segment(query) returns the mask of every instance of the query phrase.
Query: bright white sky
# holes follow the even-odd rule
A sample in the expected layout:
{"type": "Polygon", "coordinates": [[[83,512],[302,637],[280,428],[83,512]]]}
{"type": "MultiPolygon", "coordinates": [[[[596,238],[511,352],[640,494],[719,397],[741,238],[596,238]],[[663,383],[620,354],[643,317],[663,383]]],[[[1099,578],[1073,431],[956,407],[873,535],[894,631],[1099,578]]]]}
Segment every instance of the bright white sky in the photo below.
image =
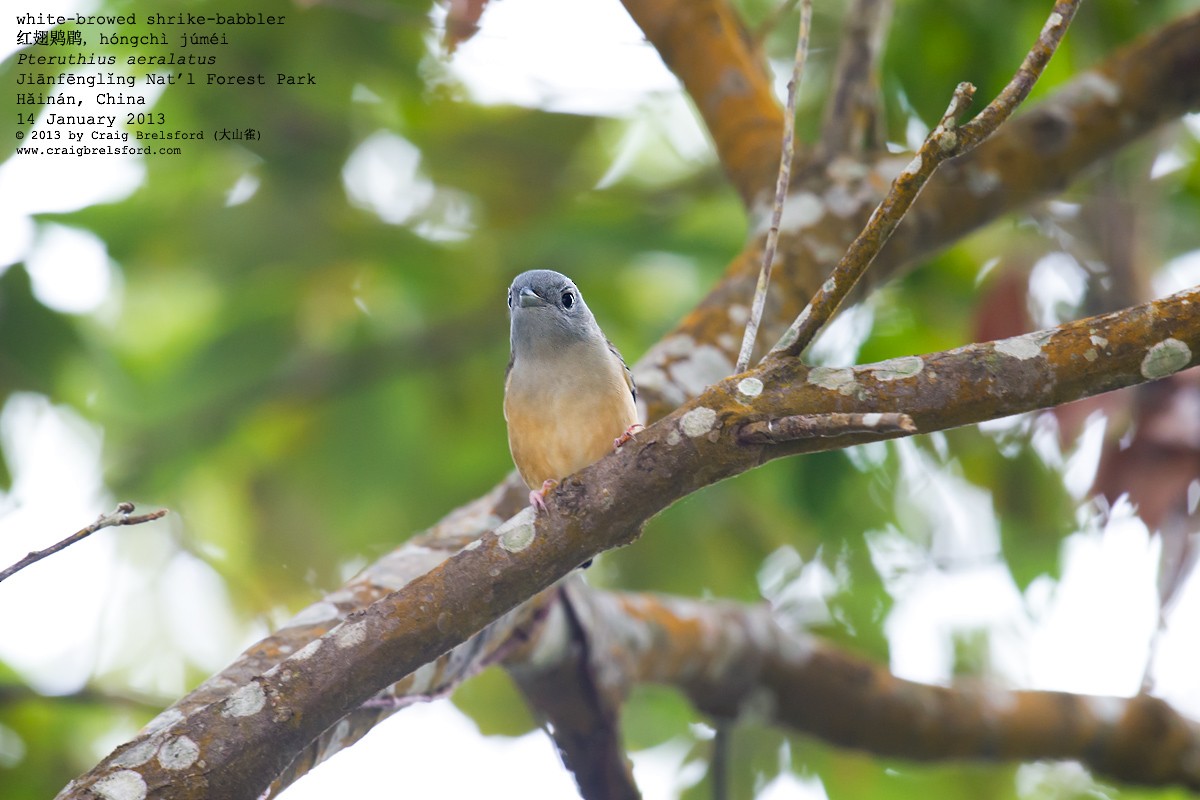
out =
{"type": "MultiPolygon", "coordinates": [[[[1080,531],[1068,539],[1061,583],[1042,579],[1022,594],[995,557],[999,545],[989,494],[967,483],[950,459],[937,459],[910,443],[899,443],[903,506],[896,510],[906,529],[925,531],[940,562],[963,564],[953,571],[928,568],[924,554],[896,530],[867,534],[875,560],[896,603],[886,622],[894,671],[905,678],[942,683],[950,677],[950,632],[990,626],[996,679],[1010,686],[1127,695],[1138,691],[1158,613],[1153,589],[1158,545],[1125,504],[1114,508],[1106,522],[1081,513],[1080,531]]],[[[220,581],[206,565],[175,547],[168,527],[181,524],[177,518],[130,530],[106,530],[0,584],[0,609],[4,609],[0,656],[45,693],[76,691],[92,671],[126,665],[121,653],[139,642],[170,640],[177,652],[138,667],[136,679],[142,689],[171,696],[184,692],[181,654],[215,671],[266,630],[239,622],[220,581]],[[39,608],[36,618],[15,609],[39,608]]],[[[489,4],[481,35],[463,45],[449,68],[478,99],[605,114],[633,120],[623,149],[614,155],[614,175],[630,163],[651,134],[669,140],[683,161],[706,157],[704,139],[675,82],[619,5],[607,0],[510,0],[489,4]]],[[[403,754],[405,793],[418,796],[554,799],[575,795],[571,779],[540,732],[513,740],[480,737],[473,723],[445,702],[409,709],[315,771],[285,793],[289,800],[358,794],[375,797],[378,787],[395,785],[396,754],[403,754]]],[[[14,159],[0,165],[0,270],[25,257],[39,299],[64,313],[120,313],[120,275],[94,235],[57,225],[34,227],[29,215],[48,211],[68,211],[131,193],[144,177],[139,159],[90,159],[83,179],[80,161],[14,159]]],[[[103,434],[71,409],[51,406],[44,397],[14,397],[0,412],[0,445],[14,471],[12,492],[0,496],[0,566],[56,541],[116,504],[100,480],[103,434]]],[[[1191,579],[1168,616],[1168,630],[1157,643],[1156,692],[1200,719],[1200,582],[1191,579]]],[[[821,608],[834,580],[821,564],[783,550],[762,571],[764,593],[821,608]]],[[[683,740],[633,756],[638,780],[649,800],[677,796],[681,786],[699,777],[680,768],[686,749],[683,740]]],[[[1048,463],[1064,465],[1070,486],[1087,487],[1095,466],[1103,422],[1095,419],[1077,452],[1058,453],[1050,434],[1039,438],[1048,463]]],[[[411,215],[388,199],[412,193],[420,178],[414,157],[408,193],[357,177],[353,164],[347,166],[347,193],[356,201],[387,215],[411,215]]],[[[846,315],[819,343],[826,357],[848,364],[870,324],[870,307],[846,315]]],[[[1033,290],[1044,308],[1052,308],[1074,291],[1069,270],[1043,268],[1033,290]]],[[[759,796],[769,800],[826,796],[818,779],[779,778],[759,796]]],[[[1164,294],[1200,279],[1200,257],[1179,259],[1156,286],[1164,294]]],[[[0,724],[0,764],[18,762],[25,746],[0,724]]],[[[117,729],[97,748],[97,759],[134,732],[117,729]]],[[[71,11],[88,3],[61,0],[39,3],[39,10],[71,11]]],[[[991,427],[997,434],[1032,424],[1030,417],[1001,421],[991,427]]],[[[11,27],[0,27],[0,60],[12,53],[11,27]]],[[[870,464],[880,449],[858,448],[855,460],[870,464]]],[[[404,147],[403,139],[376,139],[392,151],[404,147]]]]}

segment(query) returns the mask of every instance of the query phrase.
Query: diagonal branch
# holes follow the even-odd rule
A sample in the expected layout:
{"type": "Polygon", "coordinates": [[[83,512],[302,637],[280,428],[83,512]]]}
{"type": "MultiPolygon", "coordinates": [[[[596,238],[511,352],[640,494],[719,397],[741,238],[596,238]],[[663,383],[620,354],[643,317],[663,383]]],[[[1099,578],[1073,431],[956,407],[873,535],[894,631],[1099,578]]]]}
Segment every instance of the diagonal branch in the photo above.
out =
{"type": "Polygon", "coordinates": [[[784,115],[775,97],[767,65],[756,54],[738,16],[726,0],[623,0],[623,5],[674,74],[679,78],[711,133],[719,159],[729,179],[748,208],[774,179],[784,115]]]}
{"type": "Polygon", "coordinates": [[[872,215],[866,227],[851,245],[829,278],[816,293],[805,310],[785,333],[770,355],[780,357],[798,357],[846,298],[886,243],[936,169],[947,159],[969,152],[996,130],[1028,95],[1061,41],[1081,0],[1058,0],[1036,42],[1009,83],[996,98],[970,122],[960,128],[956,127],[956,119],[970,102],[975,87],[961,83],[938,126],[929,134],[911,163],[896,178],[888,195],[872,215]]]}
{"type": "MultiPolygon", "coordinates": [[[[970,232],[1036,200],[1058,193],[1094,165],[1141,137],[1191,111],[1200,110],[1200,10],[1181,17],[1115,51],[1094,68],[1071,79],[1032,109],[1011,120],[972,152],[942,165],[922,191],[923,202],[914,206],[879,255],[868,279],[881,281],[958,240],[970,232]]],[[[767,338],[777,338],[804,307],[880,201],[887,186],[910,159],[884,155],[851,170],[824,164],[799,164],[773,272],[773,292],[766,305],[762,331],[767,338]]],[[[732,261],[722,281],[668,334],[638,362],[637,379],[652,420],[663,415],[707,385],[730,374],[737,355],[737,338],[746,320],[745,298],[752,295],[766,221],[752,240],[732,261]]]]}
{"type": "MultiPolygon", "coordinates": [[[[786,418],[801,409],[813,412],[884,413],[901,408],[921,434],[1059,405],[1112,390],[1166,377],[1200,362],[1200,316],[1194,312],[1200,297],[1200,286],[1152,302],[1007,339],[973,344],[936,354],[903,357],[875,364],[848,368],[806,367],[791,360],[777,362],[763,374],[763,391],[754,399],[752,419],[786,418]]],[[[878,437],[850,434],[835,441],[817,438],[799,439],[770,447],[763,460],[786,454],[829,449],[878,437]]]]}
{"type": "Polygon", "coordinates": [[[1080,0],[1057,0],[1035,43],[1013,77],[997,97],[972,120],[960,128],[957,155],[968,152],[994,132],[1015,110],[1027,97],[1057,49],[1078,8],[1080,0]]]}
{"type": "Polygon", "coordinates": [[[768,357],[798,357],[849,295],[888,240],[938,166],[957,150],[956,118],[970,103],[976,89],[969,84],[963,83],[958,86],[950,103],[938,126],[931,132],[910,164],[896,177],[888,194],[872,214],[862,232],[855,238],[829,277],[815,293],[809,303],[769,353],[768,357]]]}
{"type": "Polygon", "coordinates": [[[971,153],[944,164],[924,190],[922,200],[899,227],[878,259],[877,271],[887,273],[930,254],[1008,212],[1062,191],[1091,167],[1147,133],[1188,113],[1200,110],[1200,10],[1185,15],[1117,50],[1091,69],[1071,79],[1032,108],[1009,121],[971,153]]]}
{"type": "Polygon", "coordinates": [[[1200,725],[1181,716],[1162,700],[1144,695],[1130,698],[1088,696],[1048,691],[1012,691],[968,681],[948,687],[922,684],[893,677],[886,668],[843,651],[806,634],[789,630],[768,606],[592,590],[584,598],[590,607],[588,636],[621,644],[605,651],[606,673],[612,691],[627,692],[635,683],[656,682],[680,688],[698,708],[724,720],[749,713],[826,741],[879,755],[920,760],[979,759],[991,760],[1076,759],[1100,774],[1126,782],[1200,788],[1200,725]]]}
{"type": "MultiPolygon", "coordinates": [[[[887,274],[946,245],[971,230],[1035,199],[1058,191],[1094,163],[1188,110],[1200,109],[1200,11],[1179,18],[1110,55],[1099,66],[1071,80],[1034,109],[1013,120],[972,153],[943,166],[925,188],[926,201],[909,215],[881,254],[874,275],[887,274]]],[[[208,705],[220,703],[290,655],[301,652],[347,617],[412,580],[522,507],[526,491],[512,476],[492,491],[452,513],[428,531],[377,562],[347,584],[304,610],[287,626],[249,648],[236,661],[169,708],[119,752],[143,753],[166,741],[158,735],[208,705]]],[[[651,419],[657,419],[731,372],[736,344],[732,336],[745,322],[736,309],[753,288],[759,246],[753,243],[733,262],[724,280],[669,334],[649,351],[634,370],[651,419]]],[[[767,304],[766,330],[777,335],[824,278],[831,264],[879,199],[873,186],[886,171],[886,160],[868,168],[861,184],[833,179],[822,170],[801,175],[810,197],[820,200],[821,213],[810,223],[786,227],[775,282],[775,301],[767,304]],[[845,202],[857,198],[858,206],[850,209],[845,202]]],[[[455,683],[473,658],[490,657],[528,618],[515,613],[389,689],[389,698],[437,696],[455,683]]],[[[389,710],[356,708],[312,742],[309,765],[357,739],[389,710]]],[[[854,371],[812,371],[811,400],[833,412],[835,403],[859,392],[854,371]],[[818,391],[821,383],[847,390],[846,397],[836,388],[818,391]]],[[[116,754],[80,782],[100,779],[120,763],[116,754]]],[[[777,148],[778,127],[766,133],[753,129],[760,142],[777,148]]],[[[305,768],[299,763],[291,765],[276,785],[285,785],[305,768]]]]}
{"type": "Polygon", "coordinates": [[[123,501],[110,513],[100,515],[96,521],[59,542],[43,550],[31,552],[14,564],[0,571],[0,582],[25,568],[80,541],[103,528],[110,527],[141,524],[162,518],[168,513],[165,509],[140,515],[131,515],[135,507],[133,503],[123,501]]]}
{"type": "MultiPolygon", "coordinates": [[[[549,513],[535,516],[529,507],[434,567],[232,691],[224,701],[202,706],[123,745],[59,796],[79,799],[108,780],[134,784],[170,797],[256,798],[307,744],[379,690],[401,679],[420,681],[420,669],[546,588],[598,553],[636,541],[646,520],[689,493],[778,457],[832,447],[826,439],[804,439],[779,445],[742,446],[736,438],[743,424],[807,411],[865,413],[903,407],[923,433],[1049,406],[1172,374],[1200,361],[1200,288],[1148,304],[1023,336],[921,357],[910,357],[844,371],[810,372],[794,359],[770,362],[748,375],[714,384],[695,400],[649,427],[621,450],[568,478],[547,498],[549,513]]],[[[894,432],[842,436],[846,444],[896,436],[894,432]]]]}

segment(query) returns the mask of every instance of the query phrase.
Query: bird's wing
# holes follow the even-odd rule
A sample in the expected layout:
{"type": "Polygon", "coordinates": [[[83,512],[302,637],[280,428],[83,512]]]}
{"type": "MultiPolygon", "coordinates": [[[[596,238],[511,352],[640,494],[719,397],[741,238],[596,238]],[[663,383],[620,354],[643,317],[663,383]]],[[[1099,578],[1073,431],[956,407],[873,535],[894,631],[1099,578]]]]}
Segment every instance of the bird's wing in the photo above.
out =
{"type": "Polygon", "coordinates": [[[619,360],[622,366],[626,382],[635,402],[637,398],[637,391],[635,382],[630,369],[628,367],[618,349],[606,338],[606,344],[611,353],[619,360]]]}

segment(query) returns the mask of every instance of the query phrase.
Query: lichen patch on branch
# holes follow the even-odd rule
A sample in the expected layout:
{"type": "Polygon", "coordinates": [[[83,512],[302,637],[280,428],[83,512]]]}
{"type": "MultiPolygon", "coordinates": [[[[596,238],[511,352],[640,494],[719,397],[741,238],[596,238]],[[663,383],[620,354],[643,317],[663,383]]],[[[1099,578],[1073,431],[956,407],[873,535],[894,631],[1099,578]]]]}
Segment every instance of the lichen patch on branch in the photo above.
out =
{"type": "Polygon", "coordinates": [[[1119,724],[1128,706],[1119,699],[1114,697],[1098,696],[1084,697],[1084,702],[1093,715],[1104,724],[1112,726],[1119,724]]]}
{"type": "Polygon", "coordinates": [[[749,377],[741,380],[737,386],[737,390],[740,396],[750,399],[752,399],[760,395],[763,389],[763,383],[759,378],[749,377]]]}
{"type": "Polygon", "coordinates": [[[104,777],[95,783],[91,788],[91,792],[105,800],[141,800],[147,796],[147,786],[141,775],[131,770],[123,770],[104,777]]]}
{"type": "Polygon", "coordinates": [[[140,766],[153,758],[158,751],[159,739],[147,739],[125,750],[113,759],[113,766],[122,767],[133,767],[140,766]]]}
{"type": "Polygon", "coordinates": [[[335,635],[335,640],[338,647],[342,649],[350,648],[358,645],[365,641],[367,632],[365,623],[361,621],[342,625],[335,635]]]}
{"type": "Polygon", "coordinates": [[[1153,380],[1165,377],[1181,370],[1191,361],[1192,353],[1187,344],[1174,338],[1168,338],[1151,347],[1142,362],[1140,370],[1142,375],[1149,380],[1153,380]]]}
{"type": "Polygon", "coordinates": [[[338,619],[340,615],[339,607],[334,603],[327,601],[318,601],[301,610],[286,623],[285,627],[304,627],[338,619]]]}
{"type": "Polygon", "coordinates": [[[517,553],[527,548],[533,541],[535,537],[534,521],[535,517],[533,509],[530,505],[524,509],[501,526],[496,532],[500,547],[510,553],[517,553]]]}
{"type": "Polygon", "coordinates": [[[877,380],[888,381],[905,379],[917,376],[924,369],[924,362],[922,358],[915,356],[907,356],[882,362],[870,370],[877,380]]]}
{"type": "Polygon", "coordinates": [[[1076,78],[1076,84],[1081,94],[1089,94],[1107,105],[1117,106],[1121,101],[1121,89],[1117,84],[1097,72],[1088,72],[1076,78]]]}
{"type": "Polygon", "coordinates": [[[319,650],[322,645],[322,640],[318,638],[311,641],[290,657],[294,660],[306,660],[311,657],[319,650]]]}
{"type": "MultiPolygon", "coordinates": [[[[729,375],[733,369],[733,362],[722,349],[712,344],[698,343],[692,336],[677,335],[668,337],[649,350],[633,372],[639,388],[659,395],[670,405],[680,405],[689,397],[697,395],[710,385],[729,375]]],[[[735,319],[737,315],[730,311],[730,318],[735,319]]],[[[747,313],[742,306],[742,313],[747,313]]]]}
{"type": "MultiPolygon", "coordinates": [[[[150,735],[166,729],[183,720],[186,717],[180,709],[172,707],[165,710],[148,723],[143,730],[145,734],[150,735]]],[[[123,758],[129,756],[137,748],[132,748],[123,753],[118,758],[123,758]]],[[[147,761],[153,754],[153,749],[145,758],[147,761]]]]}
{"type": "Polygon", "coordinates": [[[690,396],[699,394],[708,386],[731,373],[734,365],[721,350],[711,345],[700,345],[695,349],[690,358],[677,362],[670,367],[670,375],[679,386],[690,396]]]}
{"type": "Polygon", "coordinates": [[[994,345],[995,351],[1020,360],[1025,360],[1036,357],[1042,354],[1042,346],[1028,335],[1024,335],[996,341],[994,345]]]}
{"type": "Polygon", "coordinates": [[[186,769],[196,762],[200,753],[200,748],[192,739],[186,736],[178,736],[170,739],[162,745],[158,753],[158,762],[164,769],[171,770],[186,769]]]}
{"type": "Polygon", "coordinates": [[[790,197],[784,208],[781,220],[780,232],[798,233],[817,224],[824,218],[826,211],[826,206],[819,196],[810,192],[800,192],[790,197]]]}
{"type": "Polygon", "coordinates": [[[965,184],[970,192],[978,196],[984,196],[990,194],[1003,184],[1002,178],[998,172],[971,162],[965,170],[965,184]]]}
{"type": "Polygon", "coordinates": [[[418,668],[411,676],[411,685],[409,688],[412,693],[419,696],[426,694],[434,687],[436,679],[439,673],[438,661],[430,661],[418,668]]]}
{"type": "Polygon", "coordinates": [[[854,371],[848,368],[815,367],[810,372],[807,378],[807,383],[838,392],[843,395],[850,396],[859,388],[854,371]]]}
{"type": "Polygon", "coordinates": [[[229,696],[224,703],[222,709],[222,715],[226,717],[244,717],[256,714],[265,706],[266,696],[262,686],[255,682],[251,682],[242,687],[229,696]]]}
{"type": "Polygon", "coordinates": [[[680,418],[679,425],[682,432],[690,438],[704,436],[714,429],[717,421],[717,412],[709,407],[700,406],[689,411],[680,418]]]}

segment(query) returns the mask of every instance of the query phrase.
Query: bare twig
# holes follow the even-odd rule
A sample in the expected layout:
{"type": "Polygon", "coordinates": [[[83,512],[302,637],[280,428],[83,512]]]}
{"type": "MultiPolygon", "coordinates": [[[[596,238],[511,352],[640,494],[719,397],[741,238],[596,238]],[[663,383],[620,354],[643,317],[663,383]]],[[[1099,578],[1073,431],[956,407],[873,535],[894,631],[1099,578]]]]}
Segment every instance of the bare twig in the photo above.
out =
{"type": "Polygon", "coordinates": [[[803,0],[801,8],[801,20],[791,79],[788,84],[780,160],[771,223],[764,246],[761,269],[735,372],[740,373],[748,367],[761,319],[778,241],[783,209],[790,181],[791,169],[794,153],[794,135],[796,100],[805,62],[807,57],[812,10],[812,0],[803,0]]]}
{"type": "Polygon", "coordinates": [[[974,87],[968,83],[959,84],[946,112],[922,145],[913,161],[896,178],[887,196],[872,214],[866,226],[852,244],[827,280],[768,355],[774,357],[799,356],[845,299],[887,241],[937,167],[948,159],[968,152],[989,136],[1026,97],[1060,42],[1079,4],[1079,0],[1058,0],[1037,41],[1006,88],[970,122],[959,128],[955,121],[973,97],[974,87]]]}
{"type": "Polygon", "coordinates": [[[738,441],[742,444],[773,444],[807,438],[833,437],[859,433],[900,433],[911,434],[917,431],[915,423],[906,413],[839,413],[787,416],[776,419],[754,421],[743,426],[738,433],[738,441]]]}
{"type": "Polygon", "coordinates": [[[913,203],[920,190],[939,164],[953,152],[957,142],[955,117],[971,102],[976,88],[968,83],[960,83],[939,125],[930,133],[913,160],[894,181],[888,194],[872,214],[865,227],[846,251],[831,275],[813,296],[809,303],[767,356],[798,356],[828,321],[872,262],[913,203]]]}
{"type": "Polygon", "coordinates": [[[167,514],[167,510],[163,509],[143,515],[130,516],[135,507],[131,502],[121,502],[112,513],[100,515],[94,523],[80,530],[63,540],[43,550],[31,552],[19,561],[0,572],[0,582],[23,569],[40,560],[64,549],[103,528],[126,525],[135,525],[161,518],[167,514]]]}
{"type": "Polygon", "coordinates": [[[1035,43],[1013,77],[999,95],[972,120],[960,128],[958,148],[954,155],[960,155],[972,149],[992,134],[1015,110],[1025,100],[1058,47],[1080,4],[1080,0],[1057,0],[1035,43]]]}

